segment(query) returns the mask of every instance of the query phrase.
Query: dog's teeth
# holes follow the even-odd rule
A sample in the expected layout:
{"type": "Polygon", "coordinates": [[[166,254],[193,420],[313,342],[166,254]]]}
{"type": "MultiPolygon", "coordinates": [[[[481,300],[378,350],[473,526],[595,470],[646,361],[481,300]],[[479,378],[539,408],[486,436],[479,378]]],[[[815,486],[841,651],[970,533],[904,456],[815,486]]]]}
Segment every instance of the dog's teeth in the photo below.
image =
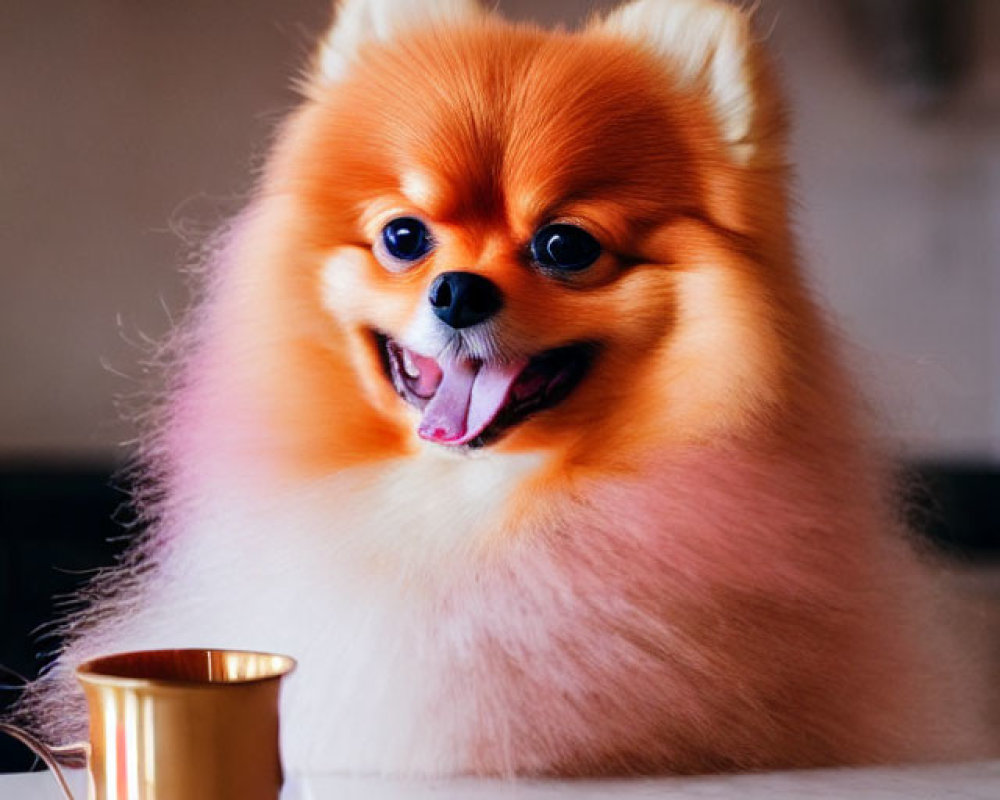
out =
{"type": "Polygon", "coordinates": [[[420,377],[420,372],[413,362],[409,352],[404,349],[403,352],[403,364],[404,370],[407,376],[413,379],[416,379],[420,377]]]}

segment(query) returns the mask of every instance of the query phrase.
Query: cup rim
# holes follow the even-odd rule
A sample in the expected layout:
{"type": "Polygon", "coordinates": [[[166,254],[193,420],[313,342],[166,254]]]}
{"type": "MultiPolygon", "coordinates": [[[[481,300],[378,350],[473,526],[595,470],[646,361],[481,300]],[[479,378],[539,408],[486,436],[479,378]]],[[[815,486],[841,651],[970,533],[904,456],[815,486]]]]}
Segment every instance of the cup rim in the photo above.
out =
{"type": "Polygon", "coordinates": [[[278,681],[296,669],[297,661],[289,656],[270,652],[221,648],[162,648],[156,649],[114,652],[94,657],[81,662],[74,670],[76,676],[81,682],[99,685],[136,688],[145,687],[216,690],[236,686],[243,686],[278,681]],[[278,660],[278,668],[260,676],[213,682],[209,681],[177,678],[144,678],[117,674],[109,667],[101,668],[102,663],[125,657],[142,656],[155,656],[182,653],[215,653],[236,656],[257,656],[278,660]]]}

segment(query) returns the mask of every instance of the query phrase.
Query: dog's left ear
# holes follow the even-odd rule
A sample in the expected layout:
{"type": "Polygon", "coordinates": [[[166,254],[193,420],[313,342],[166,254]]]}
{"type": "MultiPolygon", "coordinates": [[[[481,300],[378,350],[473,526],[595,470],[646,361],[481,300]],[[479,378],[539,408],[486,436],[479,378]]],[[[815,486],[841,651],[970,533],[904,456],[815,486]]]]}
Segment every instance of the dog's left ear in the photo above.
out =
{"type": "Polygon", "coordinates": [[[680,90],[697,94],[707,102],[733,161],[740,165],[759,164],[782,158],[784,123],[777,92],[770,79],[765,56],[752,28],[748,12],[724,0],[632,0],[594,24],[597,29],[644,44],[662,59],[668,75],[680,90]]]}
{"type": "Polygon", "coordinates": [[[475,0],[340,0],[335,4],[335,21],[319,46],[313,77],[318,83],[332,83],[342,79],[348,72],[361,47],[368,41],[387,41],[409,30],[476,19],[484,15],[484,11],[475,0]]]}

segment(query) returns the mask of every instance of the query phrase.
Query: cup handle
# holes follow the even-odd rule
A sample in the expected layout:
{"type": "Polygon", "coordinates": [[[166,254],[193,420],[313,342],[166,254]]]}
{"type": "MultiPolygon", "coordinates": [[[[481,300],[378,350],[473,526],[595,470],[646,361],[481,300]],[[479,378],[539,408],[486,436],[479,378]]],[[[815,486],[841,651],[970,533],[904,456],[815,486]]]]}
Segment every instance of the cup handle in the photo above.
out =
{"type": "Polygon", "coordinates": [[[31,750],[46,764],[60,788],[66,800],[75,800],[66,780],[60,764],[60,759],[72,763],[78,763],[81,759],[85,761],[89,755],[90,749],[88,743],[80,743],[62,746],[50,747],[30,733],[16,726],[0,722],[0,732],[5,734],[19,741],[31,750]]]}

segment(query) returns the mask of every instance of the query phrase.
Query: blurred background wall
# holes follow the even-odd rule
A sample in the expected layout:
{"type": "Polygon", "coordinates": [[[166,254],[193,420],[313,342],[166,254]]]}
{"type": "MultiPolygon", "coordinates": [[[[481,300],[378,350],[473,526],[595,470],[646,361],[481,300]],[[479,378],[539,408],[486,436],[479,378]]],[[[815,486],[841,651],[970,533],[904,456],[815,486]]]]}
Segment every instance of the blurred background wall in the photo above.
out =
{"type": "MultiPolygon", "coordinates": [[[[145,339],[160,337],[186,301],[180,275],[191,233],[209,229],[240,204],[275,124],[294,102],[289,83],[329,16],[329,0],[204,0],[182,3],[137,3],[124,0],[7,0],[0,13],[0,458],[27,460],[66,458],[107,461],[132,431],[119,422],[112,398],[132,392],[145,339]]],[[[887,421],[886,430],[912,455],[948,460],[1000,460],[1000,36],[1000,4],[994,0],[960,0],[963,70],[931,102],[884,66],[908,46],[859,23],[858,6],[892,7],[886,0],[762,0],[760,26],[779,58],[795,111],[794,159],[800,168],[800,229],[807,268],[852,345],[852,354],[887,421]]],[[[593,9],[610,5],[579,0],[501,0],[497,5],[512,17],[575,24],[593,9]]]]}

